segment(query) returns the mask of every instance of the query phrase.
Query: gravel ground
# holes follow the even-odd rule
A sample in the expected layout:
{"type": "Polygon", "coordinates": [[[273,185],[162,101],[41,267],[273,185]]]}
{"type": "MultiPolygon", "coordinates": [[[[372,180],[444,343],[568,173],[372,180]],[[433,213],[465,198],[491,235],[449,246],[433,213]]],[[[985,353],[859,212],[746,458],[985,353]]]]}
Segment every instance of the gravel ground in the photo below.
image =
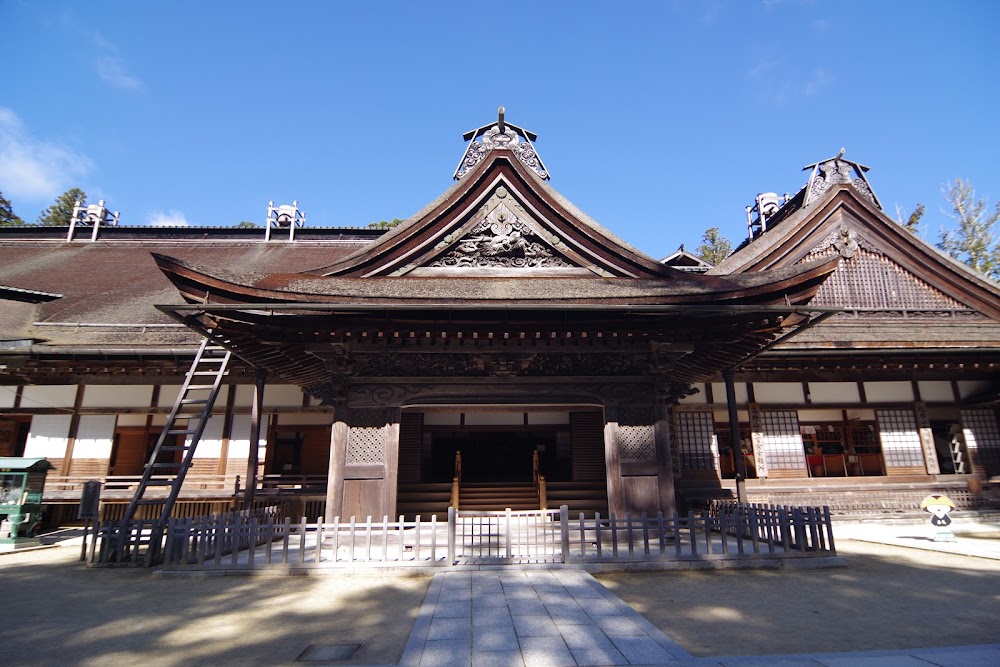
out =
{"type": "MultiPolygon", "coordinates": [[[[2,615],[0,619],[0,664],[21,666],[76,665],[95,666],[296,665],[296,658],[311,646],[361,644],[352,659],[334,664],[397,664],[429,584],[430,577],[339,575],[305,576],[175,576],[138,569],[87,569],[78,562],[79,547],[68,546],[0,556],[2,615]]],[[[599,580],[694,656],[758,655],[941,647],[991,643],[1000,638],[1000,560],[838,538],[838,552],[847,558],[847,568],[775,571],[677,571],[596,575],[599,580]]],[[[991,541],[998,536],[984,533],[980,538],[991,541]]]]}
{"type": "Polygon", "coordinates": [[[694,656],[754,655],[899,649],[970,645],[996,642],[1000,634],[1000,561],[843,539],[837,542],[838,554],[847,557],[847,568],[789,571],[724,571],[600,574],[596,578],[694,656]]]}
{"type": "Polygon", "coordinates": [[[88,569],[78,562],[79,547],[59,548],[0,556],[2,615],[0,622],[0,665],[34,666],[81,665],[89,666],[284,665],[308,664],[294,660],[312,645],[362,644],[352,659],[335,664],[397,664],[430,581],[430,577],[344,576],[230,576],[200,577],[164,575],[141,569],[88,569]]]}

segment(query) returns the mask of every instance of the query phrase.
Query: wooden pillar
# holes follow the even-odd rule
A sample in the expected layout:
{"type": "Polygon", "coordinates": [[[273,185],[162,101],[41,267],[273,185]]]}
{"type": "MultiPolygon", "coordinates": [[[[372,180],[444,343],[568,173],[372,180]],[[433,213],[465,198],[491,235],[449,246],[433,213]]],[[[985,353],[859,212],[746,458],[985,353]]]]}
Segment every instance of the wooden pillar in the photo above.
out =
{"type": "Polygon", "coordinates": [[[253,400],[251,408],[251,428],[246,479],[244,495],[244,507],[249,508],[253,503],[256,489],[258,464],[261,417],[263,408],[263,400],[266,376],[266,372],[262,367],[256,368],[253,400]]]}
{"type": "Polygon", "coordinates": [[[747,503],[746,488],[746,468],[741,445],[740,428],[736,399],[734,378],[735,374],[734,369],[727,369],[723,371],[726,388],[727,403],[730,432],[730,445],[733,455],[736,478],[737,501],[742,504],[747,503]]]}
{"type": "Polygon", "coordinates": [[[672,442],[671,433],[671,404],[662,398],[658,398],[655,407],[654,440],[656,448],[660,509],[667,517],[677,511],[676,492],[674,480],[672,442]]]}
{"type": "Polygon", "coordinates": [[[383,495],[384,508],[380,515],[389,515],[391,519],[396,510],[396,500],[398,488],[398,466],[400,443],[400,433],[401,411],[399,407],[387,409],[387,423],[385,429],[385,471],[383,495]]]}
{"type": "Polygon", "coordinates": [[[619,428],[618,419],[618,406],[605,405],[604,410],[605,424],[604,428],[605,458],[609,511],[620,516],[624,515],[626,505],[623,491],[621,465],[619,428]]]}
{"type": "Polygon", "coordinates": [[[80,416],[80,412],[82,404],[85,387],[85,385],[77,385],[73,411],[70,422],[66,443],[65,452],[60,468],[60,475],[65,476],[69,476],[72,465],[75,443],[79,426],[80,416]]]}
{"type": "Polygon", "coordinates": [[[931,427],[926,405],[923,401],[914,401],[914,410],[918,432],[924,456],[926,470],[929,475],[935,475],[940,474],[940,467],[937,457],[936,448],[931,427]]]}
{"type": "Polygon", "coordinates": [[[344,467],[349,433],[349,427],[347,423],[347,414],[346,401],[336,401],[334,405],[334,416],[331,431],[331,437],[326,500],[325,521],[331,524],[335,517],[342,516],[343,500],[344,467]]]}
{"type": "Polygon", "coordinates": [[[235,401],[236,385],[229,385],[226,389],[227,393],[219,458],[217,468],[217,474],[223,477],[226,475],[228,463],[230,442],[232,436],[233,416],[233,409],[235,401]]]}

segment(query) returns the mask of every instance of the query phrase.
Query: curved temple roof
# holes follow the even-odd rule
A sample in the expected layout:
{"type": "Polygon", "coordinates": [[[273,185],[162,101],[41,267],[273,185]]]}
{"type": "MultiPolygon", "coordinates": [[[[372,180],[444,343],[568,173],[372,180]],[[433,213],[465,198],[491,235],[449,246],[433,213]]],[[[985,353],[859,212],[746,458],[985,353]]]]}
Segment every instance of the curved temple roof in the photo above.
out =
{"type": "Polygon", "coordinates": [[[823,309],[808,308],[809,301],[838,263],[834,260],[806,263],[780,270],[728,276],[708,276],[679,271],[637,251],[576,209],[506,149],[495,148],[437,200],[377,241],[328,266],[295,273],[255,273],[200,266],[157,253],[153,259],[189,304],[159,307],[192,328],[213,333],[249,362],[307,388],[318,388],[336,374],[362,377],[374,371],[372,356],[392,350],[498,355],[492,341],[503,341],[506,369],[513,354],[520,370],[531,370],[534,357],[555,352],[578,354],[602,353],[602,359],[614,358],[617,375],[641,376],[652,372],[691,382],[735,365],[799,327],[809,325],[823,309]]]}

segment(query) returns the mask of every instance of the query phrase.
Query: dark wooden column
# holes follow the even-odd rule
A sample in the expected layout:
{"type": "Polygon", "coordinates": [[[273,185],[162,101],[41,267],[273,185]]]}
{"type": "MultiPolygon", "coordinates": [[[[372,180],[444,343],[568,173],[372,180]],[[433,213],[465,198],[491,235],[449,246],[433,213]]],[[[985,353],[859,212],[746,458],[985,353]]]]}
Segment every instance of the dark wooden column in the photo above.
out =
{"type": "Polygon", "coordinates": [[[735,469],[737,497],[738,503],[747,503],[746,488],[746,467],[740,437],[740,426],[735,391],[735,369],[728,369],[723,372],[726,387],[727,403],[730,431],[730,445],[733,456],[735,469]]]}
{"type": "Polygon", "coordinates": [[[254,500],[257,482],[257,473],[259,461],[259,445],[265,383],[267,374],[265,369],[257,366],[255,374],[255,381],[253,399],[251,410],[251,427],[246,480],[244,495],[244,507],[249,508],[254,500]]]}
{"type": "Polygon", "coordinates": [[[654,407],[654,440],[656,448],[660,511],[669,516],[677,511],[676,492],[674,481],[671,420],[672,416],[672,404],[659,397],[654,407]]]}

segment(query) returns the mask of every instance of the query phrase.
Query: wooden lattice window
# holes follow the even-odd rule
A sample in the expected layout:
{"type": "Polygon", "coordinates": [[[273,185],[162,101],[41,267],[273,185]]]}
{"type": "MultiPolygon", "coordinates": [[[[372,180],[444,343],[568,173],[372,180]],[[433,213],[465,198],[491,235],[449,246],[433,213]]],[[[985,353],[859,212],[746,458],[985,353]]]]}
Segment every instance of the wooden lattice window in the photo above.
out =
{"type": "Polygon", "coordinates": [[[804,469],[805,465],[802,441],[797,412],[793,411],[761,411],[762,439],[763,447],[766,458],[768,469],[804,469]]]}
{"type": "Polygon", "coordinates": [[[622,461],[630,462],[651,461],[656,459],[652,421],[652,409],[647,406],[621,406],[619,410],[619,444],[622,461]]]}
{"type": "Polygon", "coordinates": [[[915,413],[911,410],[896,409],[894,410],[876,410],[876,416],[879,426],[879,433],[886,467],[924,467],[923,449],[917,428],[915,413]]]}
{"type": "Polygon", "coordinates": [[[988,409],[966,409],[961,411],[964,436],[967,448],[973,458],[974,464],[994,470],[1000,467],[1000,428],[995,411],[988,409]]]}
{"type": "Polygon", "coordinates": [[[676,431],[681,468],[690,471],[710,471],[715,469],[712,447],[714,434],[714,421],[713,412],[676,412],[676,431]]]}

